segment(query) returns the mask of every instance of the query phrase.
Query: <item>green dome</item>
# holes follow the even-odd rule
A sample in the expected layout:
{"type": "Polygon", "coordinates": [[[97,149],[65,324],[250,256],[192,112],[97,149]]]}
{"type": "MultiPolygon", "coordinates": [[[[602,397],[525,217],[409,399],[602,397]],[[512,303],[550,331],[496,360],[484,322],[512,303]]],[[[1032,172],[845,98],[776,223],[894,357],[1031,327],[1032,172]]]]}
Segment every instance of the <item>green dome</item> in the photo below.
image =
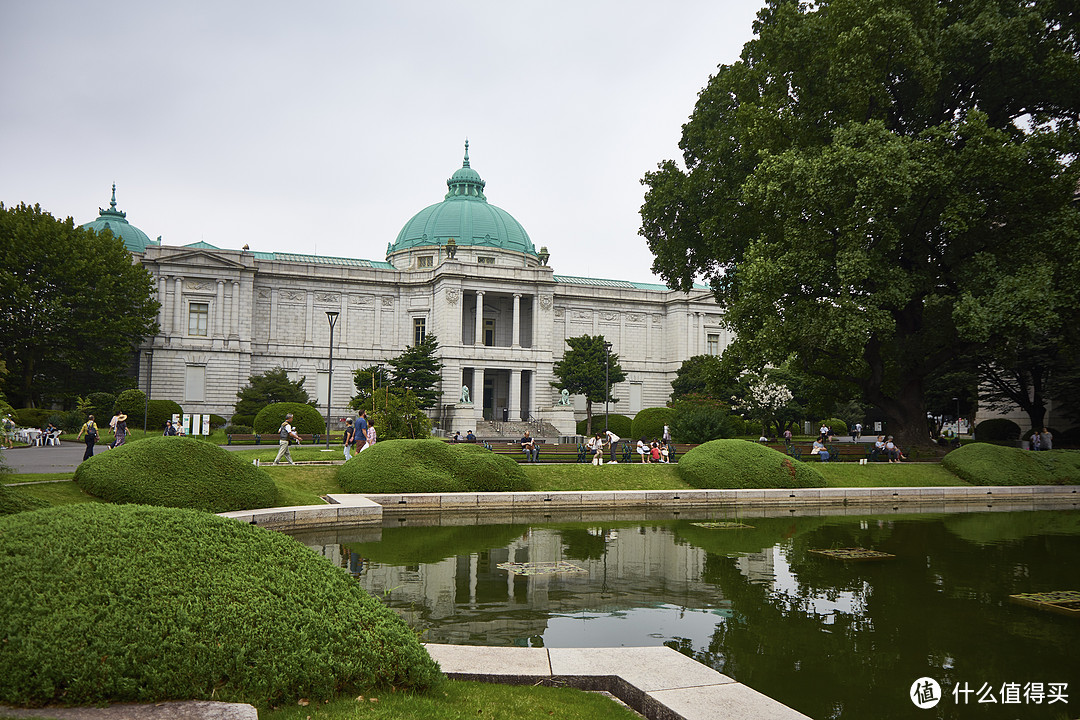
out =
{"type": "Polygon", "coordinates": [[[523,226],[507,212],[496,206],[489,204],[483,192],[485,183],[477,172],[470,167],[467,140],[463,165],[447,181],[448,191],[443,201],[423,209],[405,224],[394,243],[388,248],[388,255],[414,248],[437,245],[442,246],[450,239],[454,239],[457,246],[477,246],[536,255],[536,250],[523,226]]]}
{"type": "Polygon", "coordinates": [[[99,218],[80,227],[84,229],[100,232],[106,229],[110,230],[114,237],[119,237],[124,243],[126,249],[133,253],[145,253],[146,246],[153,243],[146,234],[138,228],[130,224],[126,219],[126,213],[116,210],[115,183],[112,187],[112,197],[109,210],[99,209],[99,218]]]}

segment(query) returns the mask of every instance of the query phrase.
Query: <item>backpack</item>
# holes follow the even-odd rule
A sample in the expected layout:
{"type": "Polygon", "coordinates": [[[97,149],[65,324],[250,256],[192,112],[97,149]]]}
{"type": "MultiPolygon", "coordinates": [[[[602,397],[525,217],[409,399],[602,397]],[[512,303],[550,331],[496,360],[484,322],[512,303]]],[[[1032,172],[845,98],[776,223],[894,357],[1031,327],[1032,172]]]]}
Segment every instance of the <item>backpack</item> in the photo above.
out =
{"type": "Polygon", "coordinates": [[[279,428],[279,436],[281,440],[289,440],[289,433],[286,429],[286,424],[284,421],[279,428]]]}
{"type": "Polygon", "coordinates": [[[87,437],[96,440],[98,436],[98,432],[97,427],[95,422],[91,421],[87,423],[87,437]]]}

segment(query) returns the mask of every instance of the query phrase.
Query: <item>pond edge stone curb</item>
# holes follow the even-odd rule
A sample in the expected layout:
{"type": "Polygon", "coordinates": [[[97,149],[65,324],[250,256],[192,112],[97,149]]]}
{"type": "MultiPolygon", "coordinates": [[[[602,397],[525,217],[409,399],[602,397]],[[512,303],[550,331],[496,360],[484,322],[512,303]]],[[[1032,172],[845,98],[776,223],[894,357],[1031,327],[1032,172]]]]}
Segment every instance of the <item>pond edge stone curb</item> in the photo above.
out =
{"type": "Polygon", "coordinates": [[[491,647],[425,644],[426,649],[447,676],[456,679],[520,685],[533,684],[608,692],[650,720],[703,720],[707,718],[728,717],[744,720],[810,720],[807,716],[712,669],[668,647],[548,648],[491,647]]]}
{"type": "Polygon", "coordinates": [[[1051,486],[966,486],[736,490],[571,491],[556,492],[355,494],[341,493],[326,495],[329,504],[267,508],[219,513],[224,517],[272,529],[303,529],[336,526],[379,525],[385,513],[404,514],[454,512],[491,512],[530,514],[579,510],[642,510],[648,512],[672,512],[694,508],[738,508],[803,510],[813,508],[862,513],[870,513],[886,508],[912,510],[920,508],[937,512],[967,512],[993,507],[995,503],[1028,503],[1031,510],[1046,509],[1037,503],[1080,503],[1080,485],[1055,485],[1051,486]]]}

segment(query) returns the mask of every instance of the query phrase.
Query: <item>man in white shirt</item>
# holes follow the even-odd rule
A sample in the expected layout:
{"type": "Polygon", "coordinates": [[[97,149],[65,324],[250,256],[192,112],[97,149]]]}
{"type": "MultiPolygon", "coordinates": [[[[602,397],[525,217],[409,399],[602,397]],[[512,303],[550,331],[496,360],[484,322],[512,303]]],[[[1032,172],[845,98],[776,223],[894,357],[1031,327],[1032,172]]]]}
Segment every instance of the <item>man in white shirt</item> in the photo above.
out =
{"type": "Polygon", "coordinates": [[[296,464],[292,459],[289,448],[291,439],[295,439],[298,445],[301,444],[301,440],[291,425],[293,414],[289,412],[279,429],[279,450],[273,464],[277,465],[279,460],[284,456],[291,466],[296,464]]]}
{"type": "Polygon", "coordinates": [[[615,434],[610,430],[605,430],[606,442],[609,446],[610,452],[610,461],[613,463],[617,462],[616,456],[617,446],[621,439],[620,437],[615,434]]]}

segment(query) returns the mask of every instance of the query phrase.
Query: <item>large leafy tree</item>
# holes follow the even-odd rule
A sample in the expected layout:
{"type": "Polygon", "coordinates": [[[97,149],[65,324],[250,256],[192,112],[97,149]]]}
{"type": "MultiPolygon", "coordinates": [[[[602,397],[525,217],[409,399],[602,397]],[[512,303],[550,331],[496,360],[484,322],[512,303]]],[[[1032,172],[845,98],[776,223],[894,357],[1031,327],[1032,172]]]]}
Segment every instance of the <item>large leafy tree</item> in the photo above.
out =
{"type": "MultiPolygon", "coordinates": [[[[879,409],[902,444],[928,444],[924,389],[927,376],[952,356],[993,347],[1010,313],[1030,298],[1011,278],[1039,267],[1051,267],[1050,286],[1060,290],[1076,279],[1080,221],[1072,199],[1080,176],[1075,158],[1080,150],[1080,18],[1066,2],[1017,0],[824,0],[814,3],[773,0],[758,14],[755,35],[736,64],[720,67],[702,92],[682,135],[683,167],[669,160],[647,175],[642,230],[655,256],[653,268],[673,287],[687,289],[698,275],[708,278],[747,351],[775,365],[794,355],[804,371],[857,387],[865,401],[879,409]]],[[[1049,327],[1076,310],[1076,292],[1055,293],[1040,306],[1049,327]]]]}
{"type": "Polygon", "coordinates": [[[249,377],[249,384],[237,393],[238,400],[234,407],[235,415],[252,418],[268,405],[284,402],[310,404],[308,392],[304,389],[305,376],[296,381],[289,380],[287,369],[279,367],[249,377]]]}
{"type": "Polygon", "coordinates": [[[592,434],[592,407],[594,402],[616,401],[611,397],[611,389],[614,384],[625,380],[625,374],[619,363],[617,353],[605,354],[605,337],[584,335],[566,339],[569,348],[562,359],[554,364],[554,373],[558,380],[553,386],[567,391],[572,394],[583,395],[586,399],[586,433],[592,434]],[[607,381],[605,385],[605,357],[607,362],[606,373],[607,381]]]}
{"type": "Polygon", "coordinates": [[[442,363],[437,359],[438,340],[434,334],[428,334],[421,343],[409,347],[400,355],[388,362],[392,369],[393,383],[397,389],[411,392],[418,407],[425,409],[434,408],[438,402],[439,396],[438,388],[441,380],[442,363]]]}
{"type": "Polygon", "coordinates": [[[6,396],[15,406],[34,407],[46,402],[71,402],[89,389],[114,392],[130,384],[131,355],[143,338],[157,333],[156,314],[160,305],[153,298],[154,286],[149,272],[135,263],[121,241],[107,232],[99,234],[76,227],[71,218],[59,220],[39,207],[22,204],[8,208],[0,202],[0,358],[7,363],[8,375],[3,379],[6,396]]]}

